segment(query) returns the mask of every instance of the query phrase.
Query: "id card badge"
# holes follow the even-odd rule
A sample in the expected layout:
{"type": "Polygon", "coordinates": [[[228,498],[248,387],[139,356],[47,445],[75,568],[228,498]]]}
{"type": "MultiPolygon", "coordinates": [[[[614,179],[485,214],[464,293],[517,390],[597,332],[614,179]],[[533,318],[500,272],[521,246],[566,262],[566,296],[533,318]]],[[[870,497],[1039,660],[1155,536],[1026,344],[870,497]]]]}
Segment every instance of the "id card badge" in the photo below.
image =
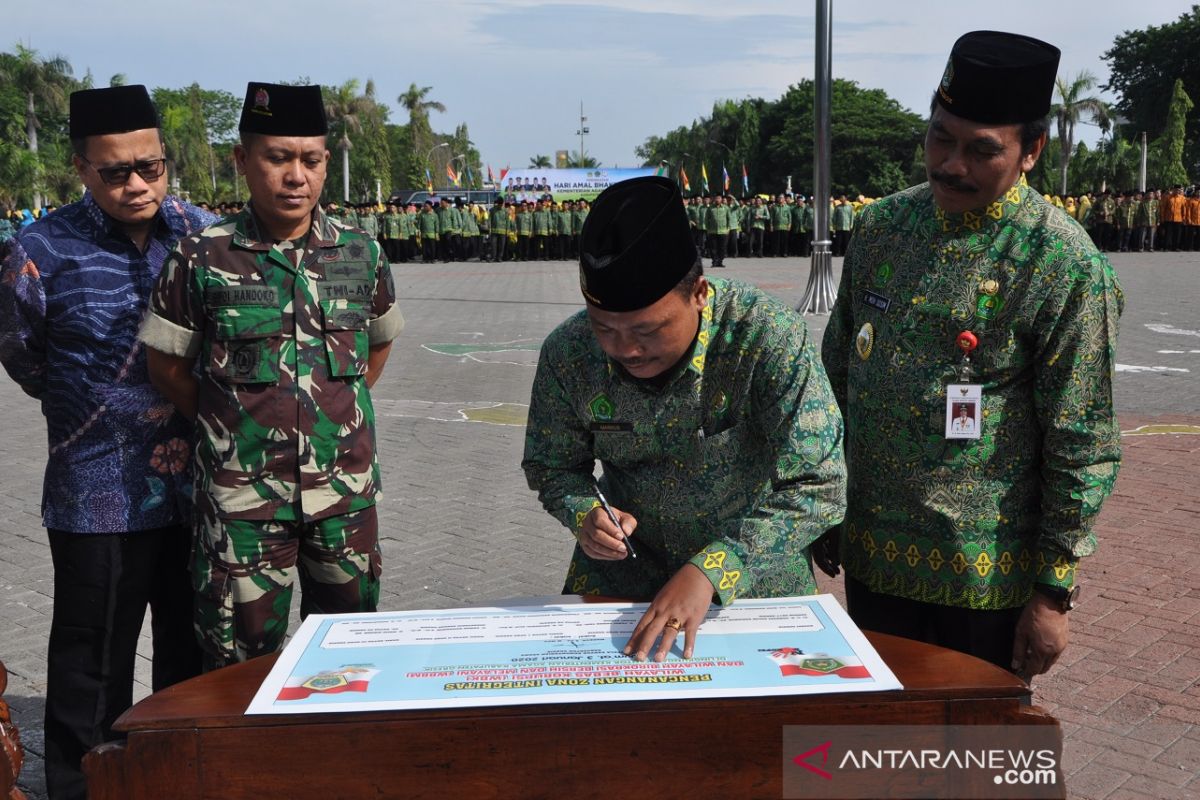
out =
{"type": "Polygon", "coordinates": [[[952,440],[968,440],[980,438],[982,422],[982,405],[981,386],[977,384],[949,384],[947,388],[945,420],[945,438],[952,440]]]}

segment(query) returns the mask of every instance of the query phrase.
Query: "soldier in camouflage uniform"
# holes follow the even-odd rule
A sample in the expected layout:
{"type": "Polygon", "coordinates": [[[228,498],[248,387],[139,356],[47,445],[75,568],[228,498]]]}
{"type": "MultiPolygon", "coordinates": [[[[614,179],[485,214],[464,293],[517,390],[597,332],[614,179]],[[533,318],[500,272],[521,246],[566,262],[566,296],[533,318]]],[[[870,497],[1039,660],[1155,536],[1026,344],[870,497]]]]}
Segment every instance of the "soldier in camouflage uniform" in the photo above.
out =
{"type": "Polygon", "coordinates": [[[375,611],[381,567],[375,506],[380,487],[370,386],[380,375],[392,341],[402,328],[389,265],[375,240],[330,220],[315,205],[326,175],[325,118],[319,88],[250,83],[234,154],[253,198],[246,210],[178,244],[151,295],[150,312],[139,336],[148,347],[150,378],[183,414],[197,418],[196,469],[197,538],[193,558],[198,635],[213,667],[278,651],[286,636],[292,589],[298,574],[303,592],[300,614],[375,611]],[[200,358],[198,377],[191,370],[200,358]]]}

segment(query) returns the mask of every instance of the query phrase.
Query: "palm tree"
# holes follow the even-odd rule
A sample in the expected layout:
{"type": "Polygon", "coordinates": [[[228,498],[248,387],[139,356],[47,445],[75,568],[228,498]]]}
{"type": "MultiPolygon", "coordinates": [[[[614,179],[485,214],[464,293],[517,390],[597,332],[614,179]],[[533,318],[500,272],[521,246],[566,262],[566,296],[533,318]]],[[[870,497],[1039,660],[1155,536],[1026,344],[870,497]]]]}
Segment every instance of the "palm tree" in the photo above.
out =
{"type": "Polygon", "coordinates": [[[1108,105],[1094,96],[1083,96],[1097,86],[1097,78],[1087,70],[1082,70],[1069,82],[1060,77],[1056,79],[1056,89],[1061,101],[1052,107],[1051,112],[1055,119],[1060,142],[1060,194],[1064,197],[1067,193],[1068,168],[1074,144],[1074,130],[1076,124],[1085,113],[1101,127],[1108,125],[1108,105]]]}
{"type": "MultiPolygon", "coordinates": [[[[36,51],[17,43],[15,56],[2,78],[25,97],[25,120],[27,147],[30,153],[36,154],[38,150],[38,131],[41,126],[39,112],[61,113],[65,109],[67,97],[73,82],[71,64],[61,56],[45,59],[41,58],[36,51]]],[[[34,209],[41,208],[42,196],[40,191],[34,191],[34,209]]]]}
{"type": "Polygon", "coordinates": [[[551,161],[549,157],[545,155],[537,155],[530,157],[530,168],[551,168],[551,161]]]}
{"type": "Polygon", "coordinates": [[[431,145],[432,133],[429,117],[431,111],[443,113],[447,110],[442,102],[427,99],[432,86],[418,87],[415,83],[411,83],[409,88],[396,99],[409,114],[410,120],[409,129],[411,140],[411,163],[409,171],[409,180],[420,182],[420,176],[430,165],[417,160],[427,153],[431,145]]]}
{"type": "Polygon", "coordinates": [[[579,151],[572,151],[568,157],[567,162],[567,166],[571,168],[595,168],[599,167],[599,162],[594,156],[587,154],[580,156],[579,151]]]}
{"type": "Polygon", "coordinates": [[[340,128],[340,137],[337,145],[342,155],[343,203],[350,200],[350,183],[349,152],[352,146],[349,136],[351,132],[359,133],[363,130],[361,116],[370,110],[373,103],[370,96],[374,94],[373,82],[368,81],[368,95],[358,95],[359,85],[357,79],[350,79],[338,87],[323,89],[326,115],[332,128],[340,128]]]}

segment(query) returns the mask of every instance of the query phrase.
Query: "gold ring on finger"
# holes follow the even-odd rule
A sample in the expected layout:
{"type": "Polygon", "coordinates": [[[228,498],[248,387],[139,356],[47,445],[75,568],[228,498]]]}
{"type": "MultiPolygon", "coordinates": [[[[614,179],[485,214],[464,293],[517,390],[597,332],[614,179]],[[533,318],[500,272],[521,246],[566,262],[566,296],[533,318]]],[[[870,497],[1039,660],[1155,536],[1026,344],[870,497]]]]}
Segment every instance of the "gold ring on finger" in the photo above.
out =
{"type": "Polygon", "coordinates": [[[665,622],[665,627],[670,628],[676,631],[681,630],[682,624],[678,618],[672,617],[665,622]]]}

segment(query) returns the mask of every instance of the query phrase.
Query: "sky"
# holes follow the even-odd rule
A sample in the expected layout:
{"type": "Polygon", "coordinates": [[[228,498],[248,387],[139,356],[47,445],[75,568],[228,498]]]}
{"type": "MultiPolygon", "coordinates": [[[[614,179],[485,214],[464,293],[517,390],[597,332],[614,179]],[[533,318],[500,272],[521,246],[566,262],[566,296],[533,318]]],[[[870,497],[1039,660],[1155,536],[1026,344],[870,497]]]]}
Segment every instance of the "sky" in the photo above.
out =
{"type": "MultiPolygon", "coordinates": [[[[395,99],[412,84],[432,87],[428,97],[446,104],[446,113],[432,113],[433,129],[448,133],[464,122],[486,165],[525,167],[533,155],[579,150],[580,106],[587,118],[584,149],[604,166],[638,166],[634,149],[646,140],[709,114],[715,100],[781,96],[788,86],[814,74],[814,3],[755,0],[420,0],[207,0],[203,3],[178,3],[167,0],[65,0],[48,13],[40,3],[0,2],[0,48],[10,50],[18,41],[45,56],[66,56],[79,76],[90,70],[99,86],[119,72],[131,83],[178,88],[194,83],[244,96],[246,81],[308,80],[328,85],[373,78],[378,98],[390,105],[392,123],[407,123],[407,114],[395,99]]],[[[1019,0],[992,3],[939,0],[854,0],[833,3],[833,75],[886,91],[906,107],[923,114],[956,37],[972,29],[1016,31],[1049,41],[1063,50],[1060,75],[1072,77],[1085,68],[1105,83],[1109,72],[1101,57],[1121,32],[1174,21],[1192,6],[1181,0],[1094,0],[1090,3],[1019,0]]],[[[1076,137],[1093,142],[1099,131],[1082,125],[1076,137]]]]}

